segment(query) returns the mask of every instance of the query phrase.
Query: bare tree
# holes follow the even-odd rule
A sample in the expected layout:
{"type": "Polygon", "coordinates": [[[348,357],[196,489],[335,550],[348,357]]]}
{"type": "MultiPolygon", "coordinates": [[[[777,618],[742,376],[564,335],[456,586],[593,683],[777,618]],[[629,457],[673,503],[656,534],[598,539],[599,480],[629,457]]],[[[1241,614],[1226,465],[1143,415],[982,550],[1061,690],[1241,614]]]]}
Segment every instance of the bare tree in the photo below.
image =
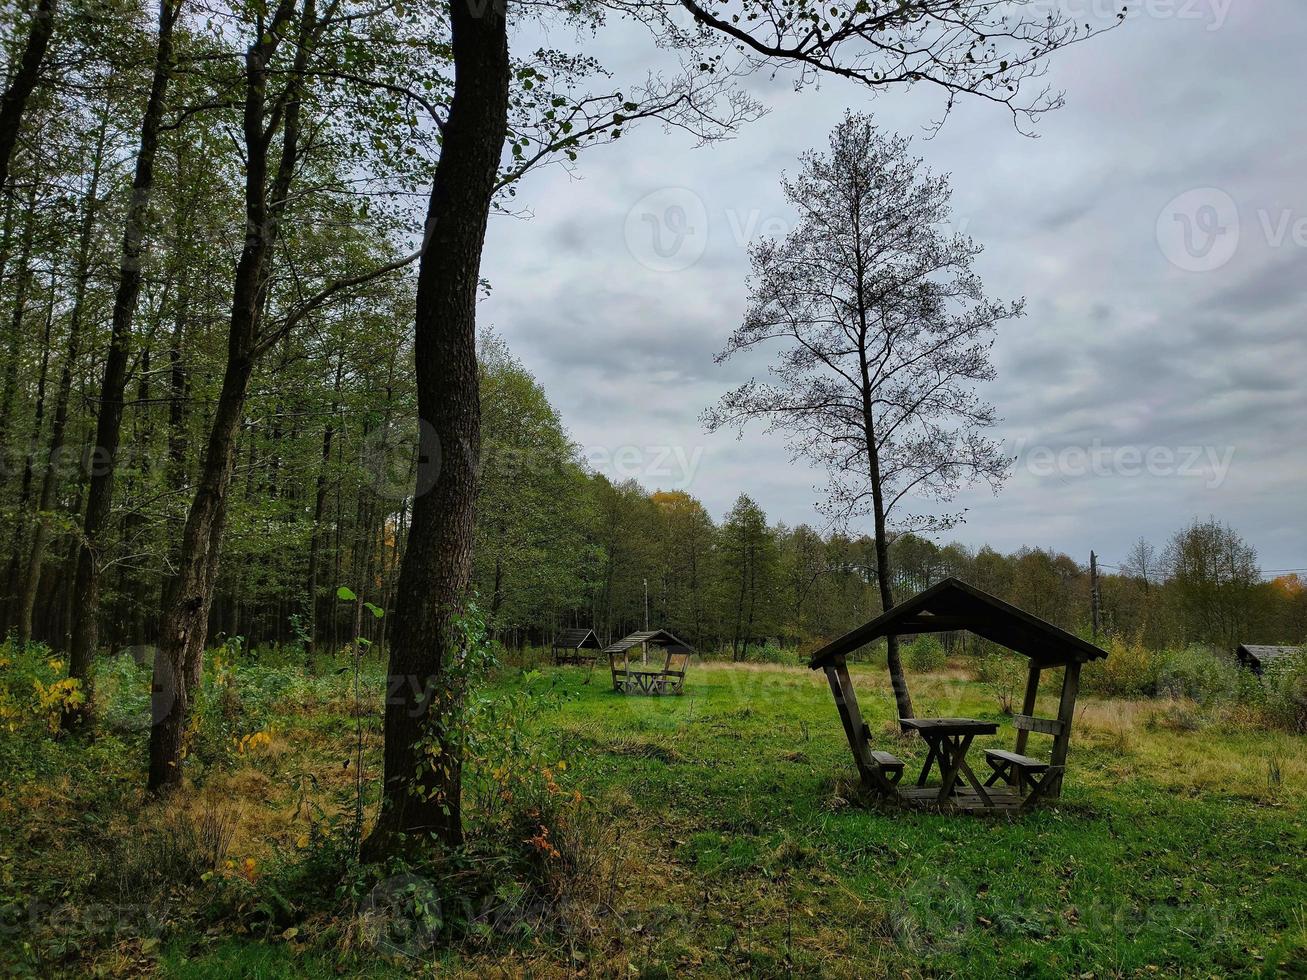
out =
{"type": "MultiPolygon", "coordinates": [[[[831,479],[824,510],[839,527],[869,513],[874,523],[878,585],[884,610],[894,606],[890,560],[891,534],[903,530],[934,531],[954,525],[960,513],[930,514],[907,506],[912,499],[951,502],[962,487],[980,480],[997,488],[1008,471],[1010,459],[983,432],[996,422],[995,409],[977,396],[974,386],[995,376],[989,355],[996,323],[1022,314],[1022,304],[988,300],[972,264],[982,249],[966,236],[944,230],[950,218],[948,180],[931,174],[908,155],[909,140],[880,133],[867,116],[851,114],[831,133],[829,153],[806,152],[798,178],[782,180],[784,194],[800,215],[796,226],[783,240],[765,240],[752,247],[751,299],[742,325],[732,334],[718,361],[772,342],[783,345],[766,382],[752,380],[727,394],[704,417],[710,430],[764,419],[770,431],[787,432],[794,455],[823,464],[831,479]]],[[[889,667],[900,717],[913,716],[895,637],[889,638],[889,667]]]]}
{"type": "Polygon", "coordinates": [[[1122,567],[1122,571],[1141,580],[1146,593],[1158,577],[1158,562],[1155,548],[1141,535],[1131,547],[1122,567]]]}

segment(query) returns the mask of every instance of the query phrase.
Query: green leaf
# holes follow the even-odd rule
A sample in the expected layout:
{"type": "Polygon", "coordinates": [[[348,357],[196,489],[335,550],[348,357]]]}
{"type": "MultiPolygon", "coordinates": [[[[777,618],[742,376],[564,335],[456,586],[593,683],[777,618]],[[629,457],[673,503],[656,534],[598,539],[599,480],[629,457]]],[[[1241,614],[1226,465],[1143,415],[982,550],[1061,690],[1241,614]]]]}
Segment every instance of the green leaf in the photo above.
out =
{"type": "Polygon", "coordinates": [[[340,586],[337,590],[337,599],[344,601],[355,601],[357,598],[356,594],[346,586],[340,586]]]}
{"type": "Polygon", "coordinates": [[[381,608],[369,602],[364,602],[363,605],[376,619],[380,619],[384,617],[384,610],[381,608]]]}

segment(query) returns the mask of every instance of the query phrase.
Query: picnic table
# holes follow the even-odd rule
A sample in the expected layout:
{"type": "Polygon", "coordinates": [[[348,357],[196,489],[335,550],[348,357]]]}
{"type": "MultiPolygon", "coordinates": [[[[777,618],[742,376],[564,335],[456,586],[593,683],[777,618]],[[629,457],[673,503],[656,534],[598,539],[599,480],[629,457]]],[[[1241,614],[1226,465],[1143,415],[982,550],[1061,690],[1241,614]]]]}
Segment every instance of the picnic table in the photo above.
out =
{"type": "Polygon", "coordinates": [[[966,754],[976,735],[991,735],[998,732],[997,723],[965,718],[900,718],[900,725],[904,730],[916,730],[929,747],[925,763],[917,782],[917,787],[924,787],[934,764],[938,763],[943,782],[937,798],[940,803],[947,802],[955,790],[960,776],[964,776],[987,806],[992,803],[989,795],[966,761],[966,754]]]}

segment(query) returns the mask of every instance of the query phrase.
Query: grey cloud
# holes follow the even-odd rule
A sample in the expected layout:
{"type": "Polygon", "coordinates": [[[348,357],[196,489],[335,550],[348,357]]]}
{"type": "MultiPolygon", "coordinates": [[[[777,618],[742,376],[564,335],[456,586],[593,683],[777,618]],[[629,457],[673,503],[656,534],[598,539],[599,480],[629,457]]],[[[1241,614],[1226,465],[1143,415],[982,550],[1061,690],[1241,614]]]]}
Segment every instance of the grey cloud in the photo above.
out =
{"type": "MultiPolygon", "coordinates": [[[[1307,249],[1267,244],[1257,216],[1262,208],[1307,217],[1307,118],[1300,109],[1301,39],[1307,32],[1307,6],[1294,0],[1237,5],[1221,28],[1177,19],[1134,18],[1120,31],[1061,53],[1050,65],[1049,84],[1066,91],[1068,106],[1041,121],[1036,141],[1020,136],[994,107],[963,102],[938,137],[913,144],[932,170],[951,173],[957,215],[985,250],[979,265],[992,296],[1028,296],[1028,318],[1003,327],[994,353],[1000,377],[983,392],[1005,419],[1000,435],[1060,449],[1094,444],[1233,448],[1229,477],[1217,488],[1191,478],[1112,475],[1039,477],[1020,468],[997,498],[984,488],[962,495],[969,522],[955,533],[963,542],[1007,548],[1040,543],[1086,558],[1090,547],[1116,560],[1140,533],[1160,542],[1191,516],[1216,515],[1235,524],[1258,548],[1267,567],[1307,566],[1306,444],[1307,249]],[[1198,275],[1171,266],[1156,239],[1156,221],[1172,197],[1198,186],[1229,192],[1240,208],[1242,235],[1235,258],[1219,270],[1198,275]]],[[[483,269],[495,288],[481,309],[543,383],[579,442],[602,446],[668,444],[703,449],[691,490],[719,517],[742,490],[758,498],[774,521],[820,523],[814,507],[824,474],[792,462],[781,439],[751,430],[741,442],[728,433],[705,434],[697,419],[704,405],[766,364],[764,358],[714,365],[711,359],[741,316],[746,296],[747,244],[738,229],[760,230],[759,219],[789,220],[777,183],[805,148],[820,147],[846,107],[871,110],[885,128],[916,136],[940,112],[939,100],[922,88],[869,100],[865,92],[836,82],[795,94],[789,78],[757,78],[748,83],[774,110],[731,141],[696,150],[688,138],[651,127],[633,129],[617,144],[583,154],[576,179],[559,170],[544,171],[523,186],[517,201],[535,214],[531,220],[495,219],[483,269]],[[626,214],[651,189],[687,186],[703,199],[711,229],[704,257],[682,273],[656,274],[635,260],[623,239],[626,214]]],[[[604,32],[593,54],[616,69],[642,77],[653,49],[643,31],[604,32]]]]}

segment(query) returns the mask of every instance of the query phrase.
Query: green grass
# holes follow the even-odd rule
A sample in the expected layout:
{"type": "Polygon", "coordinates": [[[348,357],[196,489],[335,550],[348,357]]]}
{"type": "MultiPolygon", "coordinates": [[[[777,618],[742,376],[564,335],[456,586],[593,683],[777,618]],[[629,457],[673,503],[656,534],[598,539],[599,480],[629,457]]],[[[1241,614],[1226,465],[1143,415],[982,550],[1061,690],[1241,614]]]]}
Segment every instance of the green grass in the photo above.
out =
{"type": "MultiPolygon", "coordinates": [[[[387,959],[321,918],[309,920],[293,941],[253,930],[242,936],[239,916],[206,922],[202,902],[143,948],[139,937],[87,940],[85,950],[53,950],[46,934],[42,963],[76,972],[90,963],[110,973],[149,972],[181,977],[314,975],[329,969],[376,976],[422,973],[522,976],[824,976],[1307,975],[1306,738],[1256,730],[1230,712],[1198,711],[1198,731],[1172,731],[1164,705],[1082,698],[1064,795],[1057,805],[1012,820],[903,811],[854,800],[851,761],[824,678],[801,667],[695,664],[682,698],[621,697],[608,690],[606,671],[568,668],[536,675],[506,670],[492,686],[497,695],[524,689],[544,706],[527,733],[548,759],[566,759],[566,788],[582,792],[595,847],[620,862],[616,891],[585,908],[586,930],[538,929],[443,950],[433,964],[387,959]]],[[[29,890],[53,906],[71,878],[148,806],[137,798],[143,737],[129,733],[84,745],[0,746],[0,762],[21,759],[20,776],[0,794],[0,880],[10,903],[29,890]]],[[[311,796],[329,810],[353,777],[341,768],[354,734],[343,679],[273,710],[271,748],[206,770],[193,798],[213,794],[240,809],[232,855],[264,862],[293,850],[307,820],[297,805],[311,796]]],[[[912,679],[918,715],[958,714],[1000,720],[1000,735],[976,741],[973,762],[984,743],[1009,744],[1014,732],[983,687],[953,671],[912,679]]],[[[922,747],[891,734],[892,706],[881,671],[854,667],[854,679],[875,741],[907,760],[909,779],[921,765],[922,747]]],[[[21,929],[0,935],[26,970],[36,965],[21,929]]],[[[377,715],[368,717],[368,772],[378,773],[377,715]]]]}

